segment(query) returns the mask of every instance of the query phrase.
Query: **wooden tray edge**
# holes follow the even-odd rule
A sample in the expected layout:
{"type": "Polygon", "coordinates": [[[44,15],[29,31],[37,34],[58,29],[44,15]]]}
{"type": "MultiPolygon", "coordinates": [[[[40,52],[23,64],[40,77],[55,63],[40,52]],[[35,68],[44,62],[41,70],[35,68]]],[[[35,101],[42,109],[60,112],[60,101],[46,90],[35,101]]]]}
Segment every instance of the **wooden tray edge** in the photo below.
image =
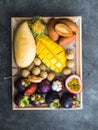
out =
{"type": "MultiPolygon", "coordinates": [[[[78,63],[77,64],[77,65],[80,64],[80,76],[82,80],[82,16],[67,16],[66,17],[71,18],[79,18],[80,20],[80,27],[79,25],[80,29],[80,38],[79,36],[76,42],[79,42],[80,44],[80,48],[78,45],[79,51],[80,62],[78,63]]],[[[19,108],[15,107],[14,103],[13,105],[14,99],[14,89],[13,84],[14,86],[14,81],[12,78],[12,110],[53,110],[49,108],[19,108]]],[[[31,17],[11,17],[11,33],[12,47],[13,49],[13,27],[12,29],[13,25],[13,22],[16,18],[18,20],[20,19],[24,20],[33,18],[31,17]]],[[[82,91],[80,95],[81,101],[81,106],[79,108],[75,108],[67,109],[66,108],[58,109],[56,110],[79,110],[83,109],[83,93],[82,91]]],[[[12,52],[12,59],[13,57],[13,50],[12,52]]],[[[60,16],[61,17],[65,17],[66,16],[60,16]]],[[[13,69],[12,71],[12,76],[13,74],[13,69]]],[[[47,17],[50,18],[50,17],[51,16],[47,17]]],[[[59,18],[59,17],[55,17],[57,18],[59,18]]],[[[76,54],[78,51],[77,49],[77,51],[76,54]]],[[[13,62],[12,65],[13,67],[13,62]]],[[[78,70],[77,73],[78,75],[78,70]]],[[[56,16],[52,16],[54,17],[56,16]]]]}

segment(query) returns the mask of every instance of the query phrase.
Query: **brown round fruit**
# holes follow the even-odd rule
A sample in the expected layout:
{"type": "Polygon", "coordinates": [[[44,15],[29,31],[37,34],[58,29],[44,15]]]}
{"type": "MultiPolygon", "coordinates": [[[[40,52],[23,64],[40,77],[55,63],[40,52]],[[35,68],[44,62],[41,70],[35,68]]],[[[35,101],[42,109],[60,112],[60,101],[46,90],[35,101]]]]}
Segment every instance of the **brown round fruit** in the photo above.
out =
{"type": "Polygon", "coordinates": [[[40,67],[40,69],[45,71],[46,70],[46,66],[44,64],[40,64],[39,69],[40,67]]]}
{"type": "Polygon", "coordinates": [[[22,77],[24,77],[24,78],[28,76],[30,73],[30,71],[26,69],[23,69],[21,73],[22,77]]]}
{"type": "Polygon", "coordinates": [[[55,73],[51,72],[50,72],[47,77],[48,80],[51,81],[55,78],[55,73]]]}
{"type": "Polygon", "coordinates": [[[41,71],[40,74],[41,77],[45,79],[46,77],[47,79],[47,75],[48,75],[46,71],[41,71]]]}
{"type": "Polygon", "coordinates": [[[66,64],[68,68],[73,68],[75,64],[73,60],[67,60],[67,63],[66,64]]]}
{"type": "Polygon", "coordinates": [[[70,60],[74,59],[75,54],[73,50],[67,50],[66,53],[66,57],[69,61],[70,60]]]}
{"type": "Polygon", "coordinates": [[[32,70],[32,74],[35,75],[39,75],[40,73],[40,68],[38,67],[34,67],[32,70]]]}
{"type": "Polygon", "coordinates": [[[35,58],[34,60],[34,64],[37,66],[39,66],[41,64],[41,60],[39,58],[35,58]]]}
{"type": "Polygon", "coordinates": [[[70,75],[72,71],[71,70],[70,68],[64,68],[63,70],[63,74],[67,76],[68,75],[70,75]]]}

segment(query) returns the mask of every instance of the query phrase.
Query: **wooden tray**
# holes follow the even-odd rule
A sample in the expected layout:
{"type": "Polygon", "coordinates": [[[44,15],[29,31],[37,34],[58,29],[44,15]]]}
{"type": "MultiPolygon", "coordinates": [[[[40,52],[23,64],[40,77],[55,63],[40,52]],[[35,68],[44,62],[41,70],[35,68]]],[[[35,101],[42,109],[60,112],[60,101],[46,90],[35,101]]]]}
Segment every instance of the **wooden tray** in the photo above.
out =
{"type": "MultiPolygon", "coordinates": [[[[14,87],[14,82],[16,78],[17,77],[13,75],[15,75],[18,73],[19,73],[19,69],[16,64],[14,59],[13,50],[13,41],[15,32],[17,28],[20,23],[26,20],[31,19],[31,17],[12,17],[11,20],[11,30],[12,46],[12,76],[13,76],[12,81],[12,109],[15,110],[53,110],[51,109],[46,105],[45,104],[39,107],[40,108],[34,107],[30,105],[24,108],[19,108],[15,105],[14,100],[14,96],[16,91],[14,87]]],[[[61,17],[61,18],[68,18],[74,21],[75,21],[79,28],[79,30],[78,30],[76,39],[75,44],[75,50],[76,54],[75,61],[76,65],[75,63],[76,74],[80,76],[81,80],[82,78],[82,17],[80,16],[76,16],[64,17],[65,16],[61,17]]],[[[56,109],[59,110],[75,110],[82,109],[83,107],[83,97],[82,99],[83,92],[82,92],[76,96],[78,97],[78,98],[81,102],[80,107],[76,108],[71,108],[67,109],[69,108],[65,109],[66,108],[56,109]]],[[[43,18],[46,22],[52,17],[43,17],[43,18]]],[[[60,17],[54,17],[56,18],[60,18],[60,17]]]]}

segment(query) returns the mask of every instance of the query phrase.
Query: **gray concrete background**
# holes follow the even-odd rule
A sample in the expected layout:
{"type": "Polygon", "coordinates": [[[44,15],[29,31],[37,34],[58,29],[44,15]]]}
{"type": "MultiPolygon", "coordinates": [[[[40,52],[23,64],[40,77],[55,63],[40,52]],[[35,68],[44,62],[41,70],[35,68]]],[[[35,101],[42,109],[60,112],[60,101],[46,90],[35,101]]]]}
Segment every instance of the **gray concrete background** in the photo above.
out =
{"type": "Polygon", "coordinates": [[[54,130],[98,130],[98,0],[0,0],[0,130],[54,130]],[[12,111],[11,104],[11,80],[3,80],[2,77],[11,75],[11,37],[10,18],[13,16],[34,16],[32,15],[53,16],[61,16],[65,15],[70,16],[81,15],[83,18],[83,73],[84,89],[83,96],[84,98],[83,103],[84,107],[83,110],[73,111],[12,111]]]}

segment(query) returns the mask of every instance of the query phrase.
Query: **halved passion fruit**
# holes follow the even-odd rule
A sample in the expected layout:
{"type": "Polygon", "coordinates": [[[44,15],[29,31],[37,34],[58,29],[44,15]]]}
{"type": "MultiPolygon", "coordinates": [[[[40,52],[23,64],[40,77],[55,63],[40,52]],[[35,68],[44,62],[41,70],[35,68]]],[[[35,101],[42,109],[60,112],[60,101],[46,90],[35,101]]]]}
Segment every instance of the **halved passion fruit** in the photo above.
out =
{"type": "Polygon", "coordinates": [[[65,83],[67,89],[70,93],[77,94],[81,92],[83,87],[82,82],[79,76],[78,76],[74,74],[74,75],[69,76],[66,80],[65,83]]]}

